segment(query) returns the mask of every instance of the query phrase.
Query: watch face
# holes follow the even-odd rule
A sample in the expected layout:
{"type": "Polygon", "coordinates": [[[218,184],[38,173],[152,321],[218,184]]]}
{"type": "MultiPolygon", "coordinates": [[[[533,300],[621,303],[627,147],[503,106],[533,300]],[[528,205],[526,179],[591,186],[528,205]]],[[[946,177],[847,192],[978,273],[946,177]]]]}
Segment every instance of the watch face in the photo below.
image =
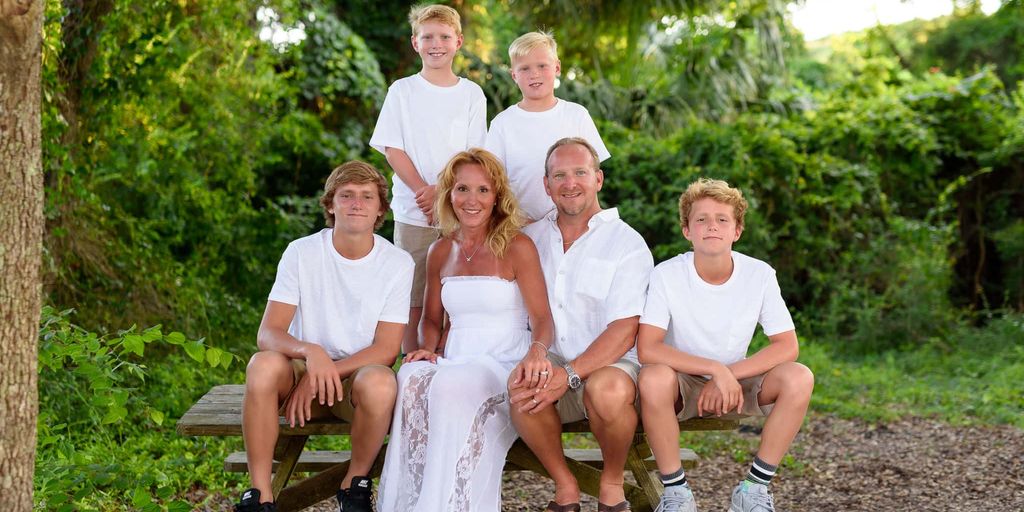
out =
{"type": "Polygon", "coordinates": [[[582,384],[581,378],[579,376],[574,374],[569,377],[568,382],[569,387],[574,390],[579,388],[582,384]]]}

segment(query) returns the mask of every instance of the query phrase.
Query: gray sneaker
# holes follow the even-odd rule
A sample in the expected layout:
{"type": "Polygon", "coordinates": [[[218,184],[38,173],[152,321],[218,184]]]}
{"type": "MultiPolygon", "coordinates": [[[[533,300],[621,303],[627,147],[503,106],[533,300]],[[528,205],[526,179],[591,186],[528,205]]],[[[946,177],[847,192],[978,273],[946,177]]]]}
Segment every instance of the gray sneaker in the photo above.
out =
{"type": "Polygon", "coordinates": [[[679,485],[666,487],[655,512],[697,512],[696,504],[691,490],[689,485],[679,485]]]}
{"type": "Polygon", "coordinates": [[[775,512],[772,495],[768,492],[766,485],[758,484],[744,480],[733,490],[729,512],[775,512]]]}

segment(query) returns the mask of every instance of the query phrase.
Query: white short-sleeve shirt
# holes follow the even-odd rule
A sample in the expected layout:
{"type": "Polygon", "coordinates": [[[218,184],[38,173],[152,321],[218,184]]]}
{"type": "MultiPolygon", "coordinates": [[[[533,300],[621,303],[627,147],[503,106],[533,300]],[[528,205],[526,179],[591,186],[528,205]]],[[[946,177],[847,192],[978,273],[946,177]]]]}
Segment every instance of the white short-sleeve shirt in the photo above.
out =
{"type": "Polygon", "coordinates": [[[587,140],[595,149],[601,162],[610,156],[587,109],[579,104],[559,99],[555,106],[543,112],[531,112],[524,110],[517,105],[513,105],[497,115],[492,121],[487,136],[485,148],[496,155],[506,168],[514,194],[525,213],[531,220],[539,220],[554,208],[554,204],[545,191],[543,183],[545,158],[548,150],[555,142],[566,137],[580,137],[587,140]]]}
{"type": "Polygon", "coordinates": [[[337,252],[332,241],[333,229],[327,228],[318,233],[290,242],[279,263],[276,280],[269,295],[268,300],[298,306],[288,332],[297,339],[322,346],[333,360],[349,357],[372,344],[378,321],[407,324],[413,273],[413,261],[410,255],[381,237],[374,234],[374,245],[370,253],[359,259],[347,259],[337,252]]]}
{"type": "MultiPolygon", "coordinates": [[[[576,359],[613,321],[642,314],[649,276],[654,265],[651,253],[642,237],[619,217],[617,208],[604,209],[590,219],[587,231],[564,252],[561,235],[556,223],[557,209],[542,219],[524,228],[524,232],[533,240],[538,249],[555,326],[555,340],[550,350],[568,360],[576,359]]],[[[625,356],[636,362],[635,349],[630,349],[625,356]]]]}
{"type": "MultiPolygon", "coordinates": [[[[436,184],[438,176],[452,156],[471,147],[483,147],[486,135],[486,100],[481,87],[470,80],[463,78],[454,86],[444,87],[433,85],[418,73],[396,81],[389,88],[369,144],[382,154],[388,146],[402,150],[408,155],[422,179],[429,185],[436,184]]],[[[415,193],[396,174],[393,178],[393,198],[391,204],[395,220],[408,224],[424,227],[428,226],[426,219],[415,203],[415,193]]]]}
{"type": "Polygon", "coordinates": [[[795,329],[794,323],[782,297],[774,269],[765,262],[733,251],[734,271],[726,283],[718,285],[709,284],[698,275],[694,263],[694,252],[687,252],[659,264],[652,272],[647,300],[641,322],[667,330],[665,343],[685,353],[714,360],[727,365],[744,359],[757,324],[761,325],[766,335],[770,336],[795,329]]]}

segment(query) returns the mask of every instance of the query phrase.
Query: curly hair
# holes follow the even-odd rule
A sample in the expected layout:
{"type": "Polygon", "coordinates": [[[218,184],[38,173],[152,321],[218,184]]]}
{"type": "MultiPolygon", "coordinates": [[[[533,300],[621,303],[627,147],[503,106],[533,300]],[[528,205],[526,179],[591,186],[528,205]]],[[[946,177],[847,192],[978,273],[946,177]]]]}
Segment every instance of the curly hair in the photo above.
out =
{"type": "Polygon", "coordinates": [[[679,214],[680,226],[684,228],[688,226],[688,221],[694,202],[704,198],[710,198],[718,202],[732,206],[735,219],[738,227],[743,228],[745,214],[748,208],[748,203],[739,189],[730,187],[726,181],[706,178],[701,178],[690,184],[680,197],[679,202],[679,214]]]}
{"type": "Polygon", "coordinates": [[[457,171],[463,166],[469,164],[477,164],[486,172],[493,183],[496,199],[489,225],[486,243],[495,256],[499,258],[503,257],[510,244],[525,223],[525,218],[512,191],[506,171],[495,155],[481,148],[470,148],[453,156],[442,171],[437,181],[435,210],[441,235],[449,237],[461,227],[451,201],[451,193],[455,185],[457,171]]]}
{"type": "Polygon", "coordinates": [[[386,215],[390,210],[390,204],[388,198],[388,184],[386,178],[372,165],[358,160],[354,160],[345,163],[335,168],[325,182],[324,189],[319,202],[322,207],[327,227],[334,227],[335,221],[335,215],[330,210],[336,190],[340,187],[349,183],[358,184],[372,183],[377,185],[377,190],[381,204],[381,214],[377,219],[374,225],[374,230],[378,229],[383,225],[386,215]]]}

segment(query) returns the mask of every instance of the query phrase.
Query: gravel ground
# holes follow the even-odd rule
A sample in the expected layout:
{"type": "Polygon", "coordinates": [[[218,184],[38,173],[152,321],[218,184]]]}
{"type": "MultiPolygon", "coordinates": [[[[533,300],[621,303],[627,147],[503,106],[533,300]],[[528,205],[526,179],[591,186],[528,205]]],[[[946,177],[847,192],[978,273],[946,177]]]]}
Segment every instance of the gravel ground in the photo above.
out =
{"type": "MultiPolygon", "coordinates": [[[[813,417],[798,437],[792,451],[794,463],[783,469],[772,484],[777,510],[794,511],[840,510],[847,511],[1024,511],[1024,431],[1013,427],[959,427],[928,419],[913,419],[882,425],[824,417],[813,417]]],[[[687,473],[701,510],[726,510],[732,486],[746,473],[747,463],[737,462],[731,452],[703,458],[699,466],[687,473]]],[[[552,494],[554,486],[545,478],[526,472],[506,473],[503,493],[504,511],[542,511],[552,494]]],[[[337,511],[336,501],[329,500],[308,509],[312,511],[337,511]]],[[[734,434],[754,442],[758,429],[746,428],[734,434]]],[[[584,495],[583,511],[596,511],[596,499],[584,495]]],[[[226,500],[216,500],[229,509],[226,500]]]]}

